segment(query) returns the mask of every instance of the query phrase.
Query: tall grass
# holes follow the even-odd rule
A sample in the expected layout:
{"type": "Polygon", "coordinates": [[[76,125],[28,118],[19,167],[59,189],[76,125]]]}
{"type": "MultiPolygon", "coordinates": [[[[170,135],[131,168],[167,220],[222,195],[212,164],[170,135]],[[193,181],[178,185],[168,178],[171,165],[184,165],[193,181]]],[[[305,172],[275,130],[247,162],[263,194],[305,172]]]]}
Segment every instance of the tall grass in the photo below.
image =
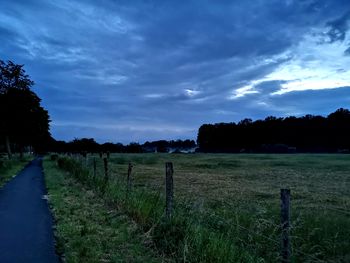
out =
{"type": "MultiPolygon", "coordinates": [[[[327,180],[327,189],[337,185],[322,174],[321,178],[316,172],[318,168],[320,173],[329,173],[347,184],[347,177],[342,175],[346,170],[348,158],[344,157],[337,158],[329,157],[328,165],[317,160],[325,156],[305,156],[295,155],[292,159],[288,156],[264,155],[231,157],[232,155],[141,155],[112,155],[110,171],[112,176],[105,188],[101,163],[99,163],[97,178],[93,179],[91,167],[84,167],[83,162],[64,157],[59,159],[59,166],[102,195],[107,202],[117,206],[128,214],[152,238],[154,247],[159,253],[182,262],[279,262],[280,231],[279,226],[279,197],[278,192],[283,183],[298,190],[292,192],[292,222],[293,262],[346,262],[350,256],[349,250],[350,222],[347,214],[322,209],[321,204],[326,205],[324,196],[320,194],[309,197],[314,186],[323,187],[327,180]],[[159,174],[164,173],[161,164],[170,158],[179,166],[176,180],[176,196],[175,211],[170,221],[164,217],[164,189],[159,174]],[[137,170],[133,190],[128,194],[126,190],[126,164],[131,161],[144,171],[137,170]],[[121,168],[125,168],[125,174],[119,172],[121,168]]],[[[343,202],[347,208],[348,189],[339,186],[336,196],[329,197],[330,202],[335,202],[335,209],[343,202]]]]}
{"type": "Polygon", "coordinates": [[[26,155],[22,158],[14,154],[12,159],[2,158],[4,159],[0,158],[0,187],[4,185],[5,183],[18,174],[18,172],[25,167],[25,165],[34,157],[30,155],[26,155]]]}
{"type": "Polygon", "coordinates": [[[108,184],[103,192],[105,182],[103,176],[98,176],[94,179],[91,173],[82,166],[80,162],[69,158],[59,158],[58,163],[59,167],[67,171],[82,183],[91,187],[105,198],[106,201],[116,205],[125,212],[142,227],[145,233],[150,234],[153,241],[155,249],[160,253],[172,258],[174,261],[191,262],[258,262],[259,258],[250,251],[247,251],[240,243],[240,238],[232,239],[231,235],[234,230],[222,232],[217,222],[213,221],[194,207],[186,205],[183,200],[176,203],[175,212],[169,221],[164,215],[164,197],[161,193],[144,189],[133,189],[129,194],[126,190],[125,181],[114,177],[108,184]]]}

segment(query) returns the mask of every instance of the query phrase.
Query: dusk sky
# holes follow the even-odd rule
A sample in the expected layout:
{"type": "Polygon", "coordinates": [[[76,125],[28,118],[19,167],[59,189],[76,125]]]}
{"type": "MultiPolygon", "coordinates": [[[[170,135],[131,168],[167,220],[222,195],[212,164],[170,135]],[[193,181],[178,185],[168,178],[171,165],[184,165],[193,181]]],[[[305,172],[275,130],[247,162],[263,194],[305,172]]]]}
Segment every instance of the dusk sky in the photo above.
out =
{"type": "Polygon", "coordinates": [[[317,114],[326,115],[340,107],[350,108],[350,0],[318,0],[190,1],[144,1],[88,0],[84,1],[52,0],[0,0],[0,59],[25,65],[25,70],[35,82],[34,90],[42,99],[42,105],[48,110],[52,120],[51,133],[55,139],[71,140],[75,138],[92,137],[99,142],[107,141],[128,143],[162,139],[196,139],[197,131],[201,124],[238,121],[247,117],[254,120],[272,115],[281,117],[291,115],[317,114]]]}

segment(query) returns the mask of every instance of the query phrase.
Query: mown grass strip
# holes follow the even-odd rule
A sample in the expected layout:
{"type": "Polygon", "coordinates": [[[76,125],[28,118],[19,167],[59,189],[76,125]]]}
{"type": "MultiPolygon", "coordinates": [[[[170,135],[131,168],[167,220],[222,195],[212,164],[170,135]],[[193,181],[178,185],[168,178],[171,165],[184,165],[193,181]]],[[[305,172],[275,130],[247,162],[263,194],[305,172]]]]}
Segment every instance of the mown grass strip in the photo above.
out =
{"type": "Polygon", "coordinates": [[[44,159],[44,170],[49,199],[56,222],[57,249],[59,254],[64,254],[64,257],[67,262],[136,262],[164,262],[164,260],[155,254],[149,246],[151,243],[147,236],[142,234],[137,224],[131,221],[128,217],[115,207],[108,206],[103,199],[90,189],[78,182],[67,173],[58,169],[55,162],[44,159]]]}

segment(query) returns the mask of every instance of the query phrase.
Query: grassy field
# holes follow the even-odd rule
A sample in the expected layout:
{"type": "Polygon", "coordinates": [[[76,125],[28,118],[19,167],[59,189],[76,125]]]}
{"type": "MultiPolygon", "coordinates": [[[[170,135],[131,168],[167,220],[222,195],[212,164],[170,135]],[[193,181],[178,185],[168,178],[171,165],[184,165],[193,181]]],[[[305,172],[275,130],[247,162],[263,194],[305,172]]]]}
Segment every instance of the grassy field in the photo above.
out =
{"type": "Polygon", "coordinates": [[[12,178],[18,174],[33,157],[27,154],[24,158],[20,159],[21,158],[14,156],[15,157],[11,160],[5,159],[0,159],[0,189],[7,182],[12,178]]]}
{"type": "MultiPolygon", "coordinates": [[[[106,199],[117,203],[146,231],[151,231],[153,241],[159,253],[164,253],[177,261],[196,262],[279,262],[280,241],[279,192],[281,188],[290,188],[292,193],[292,262],[350,262],[350,155],[299,154],[295,155],[263,155],[193,154],[189,155],[177,154],[113,154],[108,162],[112,179],[105,195],[106,199]],[[173,161],[176,205],[176,214],[171,223],[163,221],[165,161],[173,161]],[[125,198],[125,178],[129,161],[133,164],[133,182],[134,188],[131,197],[125,198]]],[[[90,178],[82,180],[97,190],[103,176],[102,161],[96,156],[98,167],[97,179],[91,181],[91,173],[84,174],[90,178]]],[[[86,168],[91,171],[91,157],[86,168]]]]}

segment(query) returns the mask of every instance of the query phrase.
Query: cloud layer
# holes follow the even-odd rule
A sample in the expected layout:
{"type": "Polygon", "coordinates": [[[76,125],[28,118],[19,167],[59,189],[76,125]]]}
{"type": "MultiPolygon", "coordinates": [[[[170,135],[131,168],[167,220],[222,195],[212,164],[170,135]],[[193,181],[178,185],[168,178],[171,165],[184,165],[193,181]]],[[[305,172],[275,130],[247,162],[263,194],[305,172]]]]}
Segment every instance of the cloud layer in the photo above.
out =
{"type": "Polygon", "coordinates": [[[272,115],[325,114],[340,107],[349,107],[350,97],[350,36],[349,32],[350,8],[348,1],[305,0],[301,1],[262,0],[254,1],[121,1],[104,0],[97,2],[93,1],[0,0],[0,59],[22,63],[36,83],[35,90],[42,99],[52,118],[52,133],[55,138],[68,140],[77,137],[94,137],[100,141],[106,140],[127,142],[160,139],[195,138],[198,127],[203,123],[235,121],[248,117],[255,119],[272,115]]]}

